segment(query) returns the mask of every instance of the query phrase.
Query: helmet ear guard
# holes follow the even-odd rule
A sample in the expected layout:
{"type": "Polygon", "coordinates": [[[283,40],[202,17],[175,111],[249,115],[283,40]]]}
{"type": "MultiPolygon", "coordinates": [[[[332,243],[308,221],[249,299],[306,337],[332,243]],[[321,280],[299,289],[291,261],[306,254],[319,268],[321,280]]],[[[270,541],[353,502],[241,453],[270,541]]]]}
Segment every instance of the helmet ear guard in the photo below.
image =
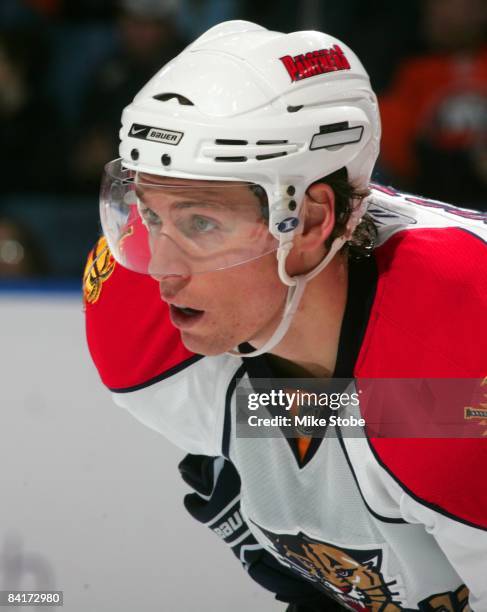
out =
{"type": "Polygon", "coordinates": [[[324,268],[353,232],[366,207],[366,200],[351,214],[344,236],[335,239],[325,259],[311,273],[293,279],[286,273],[286,258],[292,247],[294,236],[302,231],[302,205],[307,188],[316,181],[342,168],[346,168],[349,180],[357,190],[366,190],[379,151],[380,125],[377,101],[366,72],[353,51],[336,38],[320,32],[310,31],[281,34],[246,21],[228,21],[215,26],[202,35],[165,66],[147,83],[123,112],[120,151],[123,167],[136,172],[188,180],[250,183],[263,189],[267,198],[269,232],[278,242],[277,256],[280,279],[291,288],[280,327],[263,349],[245,356],[259,354],[275,346],[277,337],[285,334],[307,282],[324,268]]]}

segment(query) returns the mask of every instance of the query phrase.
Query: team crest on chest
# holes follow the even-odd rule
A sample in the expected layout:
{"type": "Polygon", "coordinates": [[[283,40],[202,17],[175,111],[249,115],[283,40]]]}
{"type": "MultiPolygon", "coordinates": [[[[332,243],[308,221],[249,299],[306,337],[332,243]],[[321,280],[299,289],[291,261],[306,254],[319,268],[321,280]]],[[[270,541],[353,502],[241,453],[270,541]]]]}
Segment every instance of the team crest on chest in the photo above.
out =
{"type": "Polygon", "coordinates": [[[319,588],[350,610],[358,612],[412,612],[416,610],[427,612],[462,612],[468,602],[468,589],[463,585],[454,592],[434,594],[419,602],[415,608],[403,607],[406,597],[400,576],[392,578],[386,574],[386,563],[387,551],[381,547],[370,549],[354,549],[338,547],[334,544],[314,539],[301,532],[295,535],[274,533],[260,527],[258,528],[270,542],[273,553],[284,564],[303,577],[312,582],[319,588]]]}
{"type": "Polygon", "coordinates": [[[86,303],[92,304],[96,303],[100,296],[104,282],[106,282],[113,272],[115,268],[116,263],[110,251],[105,237],[101,237],[89,255],[85,268],[83,279],[84,297],[86,303]]]}

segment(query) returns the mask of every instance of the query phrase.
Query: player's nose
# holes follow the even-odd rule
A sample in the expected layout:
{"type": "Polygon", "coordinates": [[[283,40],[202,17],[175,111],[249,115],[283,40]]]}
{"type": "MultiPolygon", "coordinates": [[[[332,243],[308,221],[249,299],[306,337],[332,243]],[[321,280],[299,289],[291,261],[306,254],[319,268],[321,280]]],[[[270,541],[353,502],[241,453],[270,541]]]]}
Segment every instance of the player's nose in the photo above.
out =
{"type": "Polygon", "coordinates": [[[187,286],[192,277],[173,274],[167,274],[165,275],[151,275],[153,279],[158,280],[161,299],[165,301],[170,301],[174,299],[179,292],[187,286]]]}
{"type": "MultiPolygon", "coordinates": [[[[187,284],[191,276],[191,270],[187,258],[178,246],[174,243],[172,239],[165,235],[161,235],[151,246],[151,257],[148,271],[151,277],[157,281],[162,285],[175,288],[187,284]]],[[[167,292],[172,294],[172,290],[167,292]]]]}

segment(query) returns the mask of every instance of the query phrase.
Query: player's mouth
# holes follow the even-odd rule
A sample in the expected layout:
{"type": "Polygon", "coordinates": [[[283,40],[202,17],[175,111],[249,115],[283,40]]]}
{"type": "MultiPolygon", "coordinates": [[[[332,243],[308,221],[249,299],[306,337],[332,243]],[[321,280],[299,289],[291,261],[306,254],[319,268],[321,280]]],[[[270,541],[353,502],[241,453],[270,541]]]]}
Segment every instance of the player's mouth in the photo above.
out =
{"type": "Polygon", "coordinates": [[[205,311],[195,309],[181,305],[170,304],[170,317],[173,324],[180,329],[186,329],[196,324],[204,315],[205,311]]]}

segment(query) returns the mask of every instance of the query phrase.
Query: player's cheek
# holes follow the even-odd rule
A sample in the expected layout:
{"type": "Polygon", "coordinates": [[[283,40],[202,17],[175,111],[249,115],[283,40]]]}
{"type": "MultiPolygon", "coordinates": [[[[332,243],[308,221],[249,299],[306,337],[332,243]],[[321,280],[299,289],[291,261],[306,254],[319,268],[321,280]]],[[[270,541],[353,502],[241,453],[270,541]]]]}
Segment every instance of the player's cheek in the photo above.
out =
{"type": "Polygon", "coordinates": [[[222,320],[230,318],[234,321],[246,322],[264,321],[268,318],[268,314],[278,309],[285,297],[286,289],[278,278],[275,254],[271,254],[253,262],[215,273],[209,278],[207,287],[210,293],[214,314],[218,313],[222,320]]]}

